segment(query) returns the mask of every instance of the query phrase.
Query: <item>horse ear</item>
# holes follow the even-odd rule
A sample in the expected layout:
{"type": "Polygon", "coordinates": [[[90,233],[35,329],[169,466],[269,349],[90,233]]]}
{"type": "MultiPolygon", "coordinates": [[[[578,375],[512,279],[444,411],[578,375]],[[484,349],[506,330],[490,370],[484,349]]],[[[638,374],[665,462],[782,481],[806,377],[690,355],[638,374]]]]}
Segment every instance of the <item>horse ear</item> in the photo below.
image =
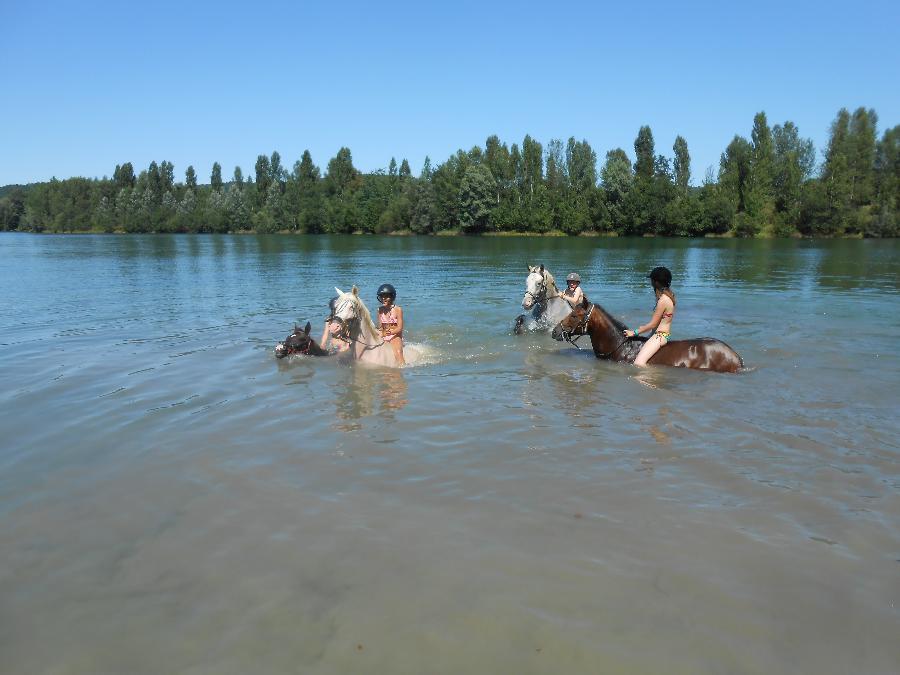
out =
{"type": "Polygon", "coordinates": [[[536,270],[535,266],[527,265],[528,272],[531,273],[535,272],[536,270]]]}
{"type": "Polygon", "coordinates": [[[304,332],[307,336],[309,335],[311,328],[311,322],[308,321],[305,327],[304,332]]]}
{"type": "Polygon", "coordinates": [[[338,294],[340,297],[340,295],[344,295],[343,291],[342,291],[337,287],[335,285],[335,290],[338,294]]]}
{"type": "Polygon", "coordinates": [[[357,286],[355,285],[353,285],[351,291],[354,296],[358,296],[359,292],[359,290],[357,286]]]}
{"type": "Polygon", "coordinates": [[[545,269],[543,264],[541,264],[539,269],[541,274],[543,274],[545,269]]]}

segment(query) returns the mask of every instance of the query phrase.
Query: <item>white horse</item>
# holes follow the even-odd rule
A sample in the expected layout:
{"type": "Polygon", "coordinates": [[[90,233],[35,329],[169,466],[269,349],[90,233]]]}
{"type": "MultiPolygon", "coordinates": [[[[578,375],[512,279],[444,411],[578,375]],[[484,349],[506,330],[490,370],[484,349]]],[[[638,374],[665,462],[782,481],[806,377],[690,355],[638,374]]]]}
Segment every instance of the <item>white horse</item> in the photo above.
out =
{"type": "MultiPolygon", "coordinates": [[[[384,340],[380,332],[373,322],[370,312],[359,296],[359,289],[354,285],[348,294],[335,287],[338,295],[334,302],[333,323],[337,324],[337,337],[350,343],[351,351],[354,360],[380,366],[399,367],[392,346],[384,340]]],[[[409,346],[404,344],[404,354],[409,362],[409,346]]]]}
{"type": "MultiPolygon", "coordinates": [[[[528,275],[526,279],[526,290],[522,303],[523,310],[531,310],[533,322],[527,327],[532,330],[541,329],[551,329],[569,314],[572,309],[566,300],[558,296],[559,292],[553,276],[543,265],[538,266],[528,266],[528,275]]],[[[524,314],[517,321],[517,328],[523,325],[524,314]]]]}

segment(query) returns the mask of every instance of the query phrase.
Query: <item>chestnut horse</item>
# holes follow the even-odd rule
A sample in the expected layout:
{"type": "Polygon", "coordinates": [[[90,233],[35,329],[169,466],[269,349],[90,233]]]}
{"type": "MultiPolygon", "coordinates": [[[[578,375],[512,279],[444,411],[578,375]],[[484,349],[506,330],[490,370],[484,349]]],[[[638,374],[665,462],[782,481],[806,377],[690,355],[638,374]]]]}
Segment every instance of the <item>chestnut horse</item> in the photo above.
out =
{"type": "MultiPolygon", "coordinates": [[[[579,336],[588,334],[596,357],[621,362],[633,363],[647,337],[628,337],[624,335],[625,325],[613,317],[599,305],[590,303],[585,299],[581,306],[577,307],[553,329],[552,337],[557,340],[565,340],[571,342],[579,336]]],[[[731,373],[738,372],[744,365],[740,355],[727,344],[717,339],[707,337],[669,341],[652,356],[648,363],[652,365],[664,365],[731,373]]]]}

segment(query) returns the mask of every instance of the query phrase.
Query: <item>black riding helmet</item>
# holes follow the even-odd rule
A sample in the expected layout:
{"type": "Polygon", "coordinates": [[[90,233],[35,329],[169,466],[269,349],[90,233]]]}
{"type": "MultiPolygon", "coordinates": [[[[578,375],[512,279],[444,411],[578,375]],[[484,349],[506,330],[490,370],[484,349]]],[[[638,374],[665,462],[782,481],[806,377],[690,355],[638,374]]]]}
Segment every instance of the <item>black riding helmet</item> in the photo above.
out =
{"type": "Polygon", "coordinates": [[[660,266],[653,269],[648,276],[649,279],[656,282],[664,288],[670,287],[672,279],[671,271],[665,267],[660,266]]]}
{"type": "Polygon", "coordinates": [[[390,284],[382,284],[378,289],[376,296],[380,302],[383,296],[389,296],[392,301],[396,299],[396,289],[390,284]]]}

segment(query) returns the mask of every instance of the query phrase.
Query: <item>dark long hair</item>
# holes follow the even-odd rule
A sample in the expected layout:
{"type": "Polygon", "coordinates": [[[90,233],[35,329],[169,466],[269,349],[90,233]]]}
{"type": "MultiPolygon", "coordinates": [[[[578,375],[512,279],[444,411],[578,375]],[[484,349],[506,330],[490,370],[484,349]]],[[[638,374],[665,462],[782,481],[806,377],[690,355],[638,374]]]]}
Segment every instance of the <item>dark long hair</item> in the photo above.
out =
{"type": "Polygon", "coordinates": [[[672,301],[674,307],[676,303],[675,295],[669,286],[665,286],[655,279],[651,279],[651,283],[655,293],[657,300],[663,295],[667,295],[672,301]]]}

